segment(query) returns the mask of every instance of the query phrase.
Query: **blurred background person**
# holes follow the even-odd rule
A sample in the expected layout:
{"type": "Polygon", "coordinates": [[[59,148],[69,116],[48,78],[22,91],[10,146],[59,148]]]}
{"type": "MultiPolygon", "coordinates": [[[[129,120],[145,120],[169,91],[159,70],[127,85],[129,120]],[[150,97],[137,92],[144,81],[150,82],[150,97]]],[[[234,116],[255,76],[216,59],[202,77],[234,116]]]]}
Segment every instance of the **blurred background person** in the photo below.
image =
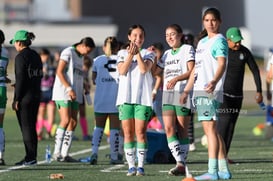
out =
{"type": "Polygon", "coordinates": [[[89,72],[93,62],[91,58],[87,56],[85,56],[83,61],[83,65],[84,83],[84,90],[83,97],[84,95],[83,103],[79,105],[79,118],[82,134],[82,139],[85,141],[90,141],[91,139],[91,137],[89,133],[88,122],[86,115],[86,104],[91,105],[92,103],[90,95],[91,84],[90,83],[89,76],[89,72]]]}
{"type": "MultiPolygon", "coordinates": [[[[157,68],[158,66],[162,68],[163,67],[163,63],[161,59],[164,52],[164,48],[163,44],[159,42],[156,42],[150,45],[147,49],[154,52],[156,55],[155,60],[151,69],[152,74],[154,79],[153,80],[153,88],[152,92],[153,106],[153,111],[155,115],[153,116],[157,117],[155,119],[151,118],[151,122],[153,120],[158,120],[161,125],[161,128],[164,128],[164,125],[162,115],[162,103],[163,83],[163,73],[161,72],[157,72],[158,69],[157,68]]],[[[151,123],[149,122],[149,124],[153,124],[151,123]]],[[[159,123],[155,124],[158,125],[158,124],[159,123]]]]}
{"type": "Polygon", "coordinates": [[[42,48],[39,53],[43,64],[43,77],[41,83],[41,98],[37,117],[36,128],[38,139],[38,140],[42,140],[43,138],[43,128],[47,129],[46,130],[46,133],[45,138],[48,138],[54,136],[51,131],[55,120],[55,107],[56,109],[55,103],[52,99],[53,84],[54,84],[56,69],[51,55],[49,50],[46,48],[42,48]]]}

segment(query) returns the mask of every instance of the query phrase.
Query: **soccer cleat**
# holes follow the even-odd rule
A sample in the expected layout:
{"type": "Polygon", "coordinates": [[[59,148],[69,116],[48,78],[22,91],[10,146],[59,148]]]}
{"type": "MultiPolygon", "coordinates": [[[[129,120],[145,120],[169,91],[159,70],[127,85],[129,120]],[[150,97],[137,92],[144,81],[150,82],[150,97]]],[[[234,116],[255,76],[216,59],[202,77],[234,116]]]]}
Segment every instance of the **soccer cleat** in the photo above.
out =
{"type": "Polygon", "coordinates": [[[79,138],[74,135],[72,138],[73,141],[79,141],[79,138]]]}
{"type": "Polygon", "coordinates": [[[78,162],[80,161],[73,158],[70,156],[66,156],[58,161],[63,162],[70,162],[70,163],[74,162],[78,162]]]}
{"type": "Polygon", "coordinates": [[[171,169],[170,170],[168,173],[170,175],[178,176],[183,175],[185,175],[185,169],[184,165],[181,164],[177,164],[176,167],[175,167],[171,169]]]}
{"type": "Polygon", "coordinates": [[[18,161],[20,162],[15,163],[15,165],[20,166],[29,166],[36,165],[37,164],[37,160],[35,160],[27,161],[23,159],[24,160],[18,161]]]}
{"type": "Polygon", "coordinates": [[[136,169],[137,168],[133,167],[129,169],[128,170],[127,176],[135,176],[136,174],[136,169]]]}
{"type": "Polygon", "coordinates": [[[91,165],[96,165],[97,163],[97,161],[98,157],[96,153],[95,153],[91,155],[90,162],[91,165]]]}
{"type": "Polygon", "coordinates": [[[0,161],[0,165],[3,165],[1,166],[6,165],[4,159],[1,158],[0,161]]]}
{"type": "Polygon", "coordinates": [[[83,135],[83,141],[91,141],[92,139],[93,138],[89,135],[85,135],[84,137],[83,135]]]}
{"type": "Polygon", "coordinates": [[[237,162],[233,161],[235,160],[227,159],[228,163],[231,164],[235,164],[237,162]]]}
{"type": "Polygon", "coordinates": [[[232,176],[230,172],[225,172],[219,171],[218,173],[219,179],[227,180],[232,178],[232,176]]]}
{"type": "Polygon", "coordinates": [[[136,176],[144,176],[145,175],[144,170],[144,168],[140,167],[138,167],[137,170],[136,176]]]}
{"type": "Polygon", "coordinates": [[[123,161],[123,155],[122,154],[118,153],[118,160],[123,161]]]}
{"type": "Polygon", "coordinates": [[[198,176],[194,177],[194,179],[198,181],[201,180],[218,180],[218,177],[217,173],[213,174],[209,173],[205,173],[205,174],[198,176]]]}

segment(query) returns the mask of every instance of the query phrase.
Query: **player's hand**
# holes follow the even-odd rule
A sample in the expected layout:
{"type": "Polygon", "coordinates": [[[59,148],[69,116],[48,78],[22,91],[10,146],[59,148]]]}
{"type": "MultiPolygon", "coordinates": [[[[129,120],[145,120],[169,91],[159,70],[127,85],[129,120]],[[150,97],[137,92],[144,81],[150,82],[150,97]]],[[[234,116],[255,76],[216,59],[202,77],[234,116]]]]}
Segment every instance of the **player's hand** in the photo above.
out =
{"type": "Polygon", "coordinates": [[[19,109],[19,102],[18,101],[14,101],[12,104],[12,108],[14,111],[18,111],[19,109]]]}
{"type": "Polygon", "coordinates": [[[263,100],[263,98],[262,93],[258,92],[257,92],[255,96],[256,103],[258,103],[258,104],[262,102],[263,100]]]}

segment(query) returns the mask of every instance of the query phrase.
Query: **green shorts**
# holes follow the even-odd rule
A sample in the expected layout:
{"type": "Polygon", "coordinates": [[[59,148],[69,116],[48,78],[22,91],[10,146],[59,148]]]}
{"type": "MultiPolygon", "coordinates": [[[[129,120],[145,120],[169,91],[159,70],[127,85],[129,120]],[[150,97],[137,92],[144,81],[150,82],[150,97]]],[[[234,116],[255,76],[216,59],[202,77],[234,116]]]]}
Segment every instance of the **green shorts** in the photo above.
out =
{"type": "Polygon", "coordinates": [[[67,108],[69,107],[73,110],[79,110],[79,103],[76,101],[58,101],[60,100],[56,101],[55,102],[57,109],[61,108],[59,107],[67,108]]]}
{"type": "Polygon", "coordinates": [[[207,97],[203,97],[204,96],[200,97],[196,97],[195,105],[196,107],[198,117],[198,121],[203,121],[218,120],[217,108],[218,109],[220,105],[220,102],[219,102],[214,99],[210,99],[207,97]]]}
{"type": "Polygon", "coordinates": [[[184,107],[167,104],[164,104],[162,110],[164,111],[162,112],[171,110],[175,112],[177,116],[187,116],[191,115],[191,109],[184,107]]]}
{"type": "Polygon", "coordinates": [[[2,86],[0,86],[0,109],[5,110],[7,102],[7,96],[6,87],[2,86]]]}
{"type": "Polygon", "coordinates": [[[150,106],[146,106],[137,104],[123,104],[118,107],[119,111],[119,119],[121,120],[125,120],[132,119],[132,118],[146,121],[150,120],[152,113],[152,108],[150,106]]]}

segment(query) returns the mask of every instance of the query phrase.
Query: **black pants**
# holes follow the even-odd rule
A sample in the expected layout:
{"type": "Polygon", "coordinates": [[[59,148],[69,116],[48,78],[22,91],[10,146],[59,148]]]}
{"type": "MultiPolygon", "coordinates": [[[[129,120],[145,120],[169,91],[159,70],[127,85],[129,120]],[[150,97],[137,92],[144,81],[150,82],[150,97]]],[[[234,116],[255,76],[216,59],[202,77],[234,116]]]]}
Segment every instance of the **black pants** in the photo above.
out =
{"type": "Polygon", "coordinates": [[[241,109],[243,98],[232,98],[224,95],[223,104],[220,106],[219,111],[219,119],[220,120],[216,121],[217,125],[217,128],[218,132],[222,137],[224,141],[226,149],[226,153],[228,154],[232,140],[235,128],[236,123],[241,109]]]}
{"type": "Polygon", "coordinates": [[[188,135],[190,143],[190,144],[194,143],[195,139],[194,132],[194,113],[191,113],[191,117],[190,122],[188,129],[188,135]]]}
{"type": "Polygon", "coordinates": [[[25,98],[20,102],[19,106],[19,110],[16,113],[17,117],[21,130],[26,153],[25,157],[25,161],[29,161],[36,160],[37,156],[37,147],[38,143],[36,129],[36,124],[37,116],[39,105],[39,99],[34,99],[36,100],[25,98]]]}

